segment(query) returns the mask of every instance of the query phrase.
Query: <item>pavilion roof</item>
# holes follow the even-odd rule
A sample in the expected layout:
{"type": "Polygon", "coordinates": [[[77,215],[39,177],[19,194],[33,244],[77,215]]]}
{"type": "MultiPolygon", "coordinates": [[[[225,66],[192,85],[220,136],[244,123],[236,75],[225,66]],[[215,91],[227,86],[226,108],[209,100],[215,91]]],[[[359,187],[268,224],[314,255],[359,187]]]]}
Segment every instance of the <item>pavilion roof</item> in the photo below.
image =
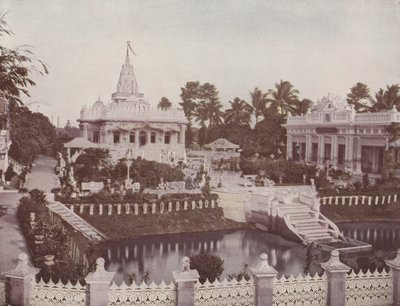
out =
{"type": "Polygon", "coordinates": [[[67,148],[94,148],[98,147],[98,145],[82,137],[76,137],[70,141],[66,143],[64,143],[64,147],[67,148]]]}
{"type": "Polygon", "coordinates": [[[212,150],[219,149],[236,149],[240,148],[240,146],[231,142],[226,139],[222,138],[220,138],[208,144],[205,144],[204,147],[212,150]]]}

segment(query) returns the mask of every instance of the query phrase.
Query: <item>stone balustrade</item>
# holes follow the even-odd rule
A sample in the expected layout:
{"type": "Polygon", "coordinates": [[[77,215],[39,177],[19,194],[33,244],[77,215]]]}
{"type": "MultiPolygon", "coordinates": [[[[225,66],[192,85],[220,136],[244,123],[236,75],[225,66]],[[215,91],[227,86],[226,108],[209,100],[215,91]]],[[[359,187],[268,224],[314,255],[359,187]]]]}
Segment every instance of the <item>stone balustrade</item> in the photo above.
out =
{"type": "MultiPolygon", "coordinates": [[[[400,122],[400,112],[394,111],[381,112],[367,113],[354,113],[350,110],[345,111],[340,111],[332,112],[331,123],[341,123],[353,121],[359,124],[374,124],[381,123],[386,124],[389,122],[400,122]]],[[[288,125],[294,125],[312,123],[323,123],[325,119],[324,118],[324,113],[310,113],[302,116],[298,116],[290,117],[286,120],[288,125]]]]}
{"type": "Polygon", "coordinates": [[[116,215],[127,214],[139,215],[148,214],[163,214],[169,212],[187,211],[190,210],[214,208],[218,207],[217,201],[206,199],[205,200],[191,201],[184,201],[152,203],[145,203],[141,204],[133,203],[93,204],[65,204],[70,210],[78,214],[82,214],[86,213],[90,215],[98,214],[99,215],[109,215],[118,214],[116,215]]]}
{"type": "Polygon", "coordinates": [[[31,267],[25,254],[21,254],[16,268],[11,271],[2,274],[3,278],[0,282],[0,301],[16,305],[49,306],[57,305],[62,306],[75,305],[79,306],[170,305],[184,306],[203,305],[254,305],[258,306],[287,305],[328,305],[332,306],[355,305],[400,305],[400,249],[394,259],[386,261],[388,271],[369,271],[356,273],[339,260],[339,251],[333,250],[328,261],[321,264],[325,272],[321,275],[315,275],[303,274],[277,277],[277,271],[269,264],[267,254],[261,254],[258,265],[250,270],[251,275],[250,279],[215,280],[212,284],[208,281],[202,284],[198,282],[199,275],[197,271],[190,269],[190,260],[185,256],[181,269],[173,272],[174,282],[167,284],[163,281],[159,284],[154,283],[128,284],[123,283],[118,285],[112,281],[115,273],[106,271],[103,258],[98,258],[96,262],[96,269],[87,276],[85,285],[50,281],[46,283],[42,280],[36,281],[34,276],[38,271],[31,267]]]}
{"type": "Polygon", "coordinates": [[[376,195],[372,196],[366,195],[360,195],[338,196],[328,196],[320,198],[320,204],[325,205],[369,205],[367,206],[376,205],[383,205],[397,202],[400,197],[396,194],[383,194],[381,195],[376,195]]]}

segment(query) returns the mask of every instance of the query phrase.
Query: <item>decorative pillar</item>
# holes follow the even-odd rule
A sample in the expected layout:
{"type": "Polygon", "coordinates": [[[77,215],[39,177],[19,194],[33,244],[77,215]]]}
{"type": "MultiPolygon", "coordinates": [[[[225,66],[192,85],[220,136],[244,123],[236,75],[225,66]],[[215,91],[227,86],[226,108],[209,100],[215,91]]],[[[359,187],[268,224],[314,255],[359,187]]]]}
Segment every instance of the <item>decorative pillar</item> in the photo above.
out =
{"type": "Polygon", "coordinates": [[[311,135],[306,135],[306,140],[305,157],[305,161],[306,163],[311,162],[312,146],[311,139],[311,135]]]}
{"type": "Polygon", "coordinates": [[[321,266],[325,271],[327,275],[328,281],[327,306],[345,306],[345,297],[346,277],[346,273],[352,269],[341,262],[339,258],[339,251],[333,249],[330,259],[326,262],[321,264],[321,266]]]}
{"type": "Polygon", "coordinates": [[[255,291],[254,306],[273,306],[273,289],[274,279],[277,275],[277,271],[273,267],[269,266],[268,261],[268,255],[263,252],[260,256],[260,262],[257,268],[250,268],[250,272],[252,273],[254,279],[255,285],[255,291]]]}
{"type": "Polygon", "coordinates": [[[324,136],[319,135],[318,138],[318,153],[317,162],[317,166],[322,165],[323,167],[324,163],[324,152],[325,148],[324,143],[324,136]]]}
{"type": "Polygon", "coordinates": [[[27,254],[23,253],[18,256],[18,260],[17,265],[14,269],[7,272],[3,273],[6,277],[9,283],[10,294],[9,295],[9,301],[11,305],[27,306],[30,305],[30,296],[31,282],[34,277],[39,271],[39,269],[32,267],[28,262],[28,258],[27,254]]]}
{"type": "Polygon", "coordinates": [[[111,282],[116,272],[109,272],[105,270],[104,266],[105,260],[102,258],[97,258],[96,263],[96,270],[90,273],[85,279],[88,285],[89,290],[88,301],[87,306],[108,306],[108,302],[109,288],[111,282]]]}
{"type": "Polygon", "coordinates": [[[337,169],[338,165],[338,137],[337,135],[333,135],[332,137],[331,144],[331,162],[334,169],[337,169]]]}
{"type": "Polygon", "coordinates": [[[83,138],[87,140],[88,140],[88,128],[89,124],[88,123],[84,123],[82,124],[83,126],[83,138]]]}
{"type": "Polygon", "coordinates": [[[362,148],[361,143],[361,139],[358,135],[356,138],[355,136],[356,144],[356,150],[354,160],[354,166],[356,171],[360,173],[361,173],[361,152],[362,148]]]}
{"type": "Polygon", "coordinates": [[[293,148],[292,135],[287,135],[287,159],[293,159],[293,148]]]}
{"type": "Polygon", "coordinates": [[[348,162],[348,168],[353,169],[354,153],[354,149],[353,151],[354,145],[354,136],[350,136],[348,139],[348,154],[347,158],[348,162]]]}
{"type": "Polygon", "coordinates": [[[176,306],[194,306],[194,285],[199,278],[199,274],[197,270],[194,269],[190,269],[190,261],[189,257],[184,257],[182,261],[182,265],[180,271],[173,271],[173,277],[177,287],[177,301],[176,306]]]}
{"type": "Polygon", "coordinates": [[[391,268],[392,272],[392,277],[393,297],[393,303],[392,305],[396,306],[400,306],[400,249],[398,249],[396,256],[393,260],[387,260],[385,261],[387,265],[391,268]]]}

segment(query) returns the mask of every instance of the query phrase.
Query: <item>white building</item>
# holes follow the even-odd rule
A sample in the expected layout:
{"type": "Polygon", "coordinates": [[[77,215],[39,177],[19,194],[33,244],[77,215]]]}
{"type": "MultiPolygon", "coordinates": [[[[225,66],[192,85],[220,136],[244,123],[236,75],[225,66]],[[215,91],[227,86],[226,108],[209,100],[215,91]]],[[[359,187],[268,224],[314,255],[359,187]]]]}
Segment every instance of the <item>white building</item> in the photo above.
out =
{"type": "MultiPolygon", "coordinates": [[[[116,92],[112,94],[110,103],[106,104],[99,99],[90,107],[83,106],[78,120],[83,128],[83,137],[85,141],[85,147],[89,147],[86,140],[90,141],[92,147],[108,149],[113,161],[125,157],[128,151],[135,157],[140,156],[148,160],[154,160],[159,162],[174,163],[181,160],[185,160],[185,134],[187,121],[182,110],[174,109],[162,110],[150,104],[139,91],[137,82],[127,48],[126,59],[121,70],[116,92]]],[[[68,143],[64,146],[69,149],[71,155],[71,148],[68,143]]]]}
{"type": "Polygon", "coordinates": [[[349,170],[358,173],[380,174],[385,150],[390,147],[390,134],[386,132],[386,128],[393,122],[400,122],[400,113],[395,109],[386,112],[364,113],[356,113],[346,102],[338,97],[327,96],[320,100],[312,111],[303,116],[289,117],[285,126],[287,130],[287,157],[299,161],[304,161],[321,167],[330,164],[333,168],[349,170]]]}

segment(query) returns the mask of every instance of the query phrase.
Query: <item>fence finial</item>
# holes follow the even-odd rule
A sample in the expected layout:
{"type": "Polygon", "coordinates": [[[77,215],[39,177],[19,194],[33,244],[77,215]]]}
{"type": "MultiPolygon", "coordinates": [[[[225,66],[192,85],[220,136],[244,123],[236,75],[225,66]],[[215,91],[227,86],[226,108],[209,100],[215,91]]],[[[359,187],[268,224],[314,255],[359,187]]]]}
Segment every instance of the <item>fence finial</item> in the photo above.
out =
{"type": "Polygon", "coordinates": [[[321,267],[326,270],[330,272],[348,272],[351,268],[346,265],[340,261],[339,256],[339,251],[337,250],[333,250],[332,249],[330,258],[327,262],[321,263],[321,267]]]}
{"type": "Polygon", "coordinates": [[[256,268],[250,268],[252,273],[257,275],[264,274],[277,274],[277,272],[273,267],[269,265],[268,259],[268,255],[265,253],[261,253],[259,259],[260,257],[260,262],[256,268]]]}
{"type": "Polygon", "coordinates": [[[190,258],[186,256],[182,258],[182,264],[180,272],[185,272],[190,271],[190,258]]]}
{"type": "Polygon", "coordinates": [[[38,273],[39,269],[32,267],[28,262],[28,255],[25,253],[21,253],[20,255],[19,253],[17,264],[15,268],[11,270],[4,273],[2,273],[8,276],[17,276],[24,277],[30,275],[34,275],[38,273]]]}

